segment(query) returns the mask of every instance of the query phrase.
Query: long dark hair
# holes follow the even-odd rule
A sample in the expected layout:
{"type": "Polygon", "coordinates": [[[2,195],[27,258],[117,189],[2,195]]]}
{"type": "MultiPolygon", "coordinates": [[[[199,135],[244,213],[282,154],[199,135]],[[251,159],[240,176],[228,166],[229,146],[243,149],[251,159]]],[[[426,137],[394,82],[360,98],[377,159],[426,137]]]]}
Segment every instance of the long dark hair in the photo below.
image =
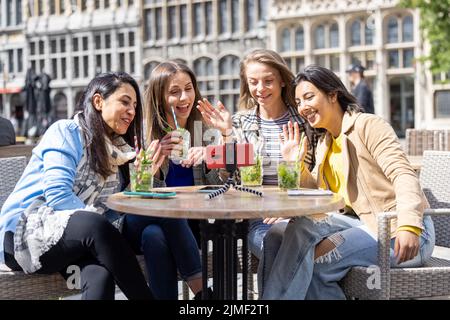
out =
{"type": "Polygon", "coordinates": [[[202,99],[194,72],[186,65],[177,61],[172,60],[161,63],[153,69],[147,83],[147,88],[144,94],[144,100],[145,108],[144,112],[147,126],[146,131],[146,138],[148,142],[154,139],[161,139],[166,133],[165,129],[168,125],[168,121],[165,110],[166,104],[165,94],[171,77],[178,72],[186,73],[190,77],[195,94],[194,106],[192,109],[187,121],[186,128],[191,134],[191,141],[194,137],[193,131],[194,129],[194,121],[203,121],[200,111],[195,106],[198,100],[202,99]]]}
{"type": "Polygon", "coordinates": [[[134,136],[137,136],[138,146],[139,148],[143,146],[142,124],[142,103],[139,88],[136,82],[131,76],[124,72],[111,72],[97,75],[88,85],[77,105],[77,109],[83,110],[79,117],[80,123],[87,145],[87,153],[90,164],[94,171],[101,175],[105,178],[112,173],[105,141],[105,134],[107,130],[107,125],[103,120],[101,112],[96,109],[93,104],[92,99],[95,94],[99,94],[103,99],[107,99],[111,95],[123,85],[128,84],[132,86],[136,93],[137,104],[135,110],[135,116],[126,133],[121,135],[130,146],[136,147],[134,141],[134,136]]]}
{"type": "Polygon", "coordinates": [[[336,93],[339,104],[341,108],[344,112],[361,112],[362,108],[358,104],[356,99],[347,89],[340,79],[336,75],[334,72],[326,68],[316,65],[309,65],[300,72],[297,75],[294,80],[294,86],[296,86],[303,81],[307,81],[311,83],[326,95],[336,93]]]}

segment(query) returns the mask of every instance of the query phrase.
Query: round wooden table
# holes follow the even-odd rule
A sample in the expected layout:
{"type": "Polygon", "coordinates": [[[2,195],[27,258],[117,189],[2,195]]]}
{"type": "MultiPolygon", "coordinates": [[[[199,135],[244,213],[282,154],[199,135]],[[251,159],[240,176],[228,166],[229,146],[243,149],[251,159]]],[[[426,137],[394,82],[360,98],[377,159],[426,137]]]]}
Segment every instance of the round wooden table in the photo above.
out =
{"type": "MultiPolygon", "coordinates": [[[[201,219],[200,226],[202,257],[203,266],[207,266],[208,241],[213,241],[213,282],[215,299],[237,299],[237,263],[238,259],[237,240],[242,239],[242,268],[243,282],[242,299],[247,300],[247,276],[248,262],[247,247],[248,219],[272,217],[291,217],[309,215],[339,210],[345,206],[343,198],[336,194],[329,196],[288,196],[286,191],[282,191],[276,187],[262,187],[256,190],[263,190],[264,196],[260,197],[253,194],[242,192],[232,189],[216,198],[210,200],[205,198],[205,194],[197,192],[203,186],[194,186],[190,187],[160,188],[154,191],[174,191],[178,194],[173,198],[158,199],[129,196],[119,193],[110,196],[106,203],[108,207],[117,211],[139,215],[172,218],[180,218],[201,219]],[[207,219],[215,219],[212,224],[207,219]]],[[[207,284],[208,268],[203,267],[203,292],[206,292],[207,284]]]]}

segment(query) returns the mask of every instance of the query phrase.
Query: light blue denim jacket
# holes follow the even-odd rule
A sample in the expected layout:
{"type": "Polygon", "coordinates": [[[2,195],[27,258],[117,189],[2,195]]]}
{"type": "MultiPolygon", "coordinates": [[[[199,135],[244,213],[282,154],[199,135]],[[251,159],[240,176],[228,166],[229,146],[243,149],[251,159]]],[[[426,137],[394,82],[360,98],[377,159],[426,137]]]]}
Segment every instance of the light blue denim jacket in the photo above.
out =
{"type": "Polygon", "coordinates": [[[83,141],[80,128],[73,120],[60,120],[52,125],[46,132],[38,145],[33,149],[32,156],[22,175],[11,194],[5,202],[0,212],[0,264],[4,264],[4,236],[7,231],[15,232],[17,222],[24,211],[38,196],[44,196],[48,205],[56,210],[64,210],[84,208],[85,204],[74,194],[73,189],[78,164],[82,157],[83,151],[83,141]]]}

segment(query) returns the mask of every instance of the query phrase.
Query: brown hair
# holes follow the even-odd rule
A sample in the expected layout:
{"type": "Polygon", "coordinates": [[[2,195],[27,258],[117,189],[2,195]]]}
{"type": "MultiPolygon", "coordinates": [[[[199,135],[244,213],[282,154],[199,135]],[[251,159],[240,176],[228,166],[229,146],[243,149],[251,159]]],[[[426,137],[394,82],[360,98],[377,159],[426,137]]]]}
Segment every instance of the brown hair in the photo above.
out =
{"type": "Polygon", "coordinates": [[[258,104],[252,97],[248,86],[246,74],[246,68],[249,63],[255,62],[267,65],[277,70],[280,74],[282,81],[285,85],[282,89],[281,95],[287,107],[295,110],[295,91],[293,85],[294,76],[283,59],[277,52],[266,49],[256,49],[246,55],[240,64],[240,76],[241,80],[240,89],[239,110],[255,108],[258,104]]]}
{"type": "Polygon", "coordinates": [[[188,118],[186,128],[191,134],[191,139],[193,139],[194,121],[202,121],[202,117],[200,112],[195,106],[198,100],[202,100],[195,75],[191,69],[184,64],[177,61],[168,61],[159,64],[151,73],[150,77],[147,83],[147,88],[144,94],[144,112],[147,126],[146,133],[146,138],[149,143],[153,139],[161,139],[166,133],[165,129],[168,125],[165,109],[166,105],[166,101],[165,96],[168,84],[172,76],[178,72],[182,72],[188,75],[192,82],[195,95],[194,105],[188,118]]]}

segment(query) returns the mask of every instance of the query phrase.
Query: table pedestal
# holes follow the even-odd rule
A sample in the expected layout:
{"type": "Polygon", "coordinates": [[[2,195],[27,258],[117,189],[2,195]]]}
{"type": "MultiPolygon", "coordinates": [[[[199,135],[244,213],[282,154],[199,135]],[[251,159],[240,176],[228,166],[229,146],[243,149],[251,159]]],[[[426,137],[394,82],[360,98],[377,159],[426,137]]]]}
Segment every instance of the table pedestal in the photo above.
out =
{"type": "Polygon", "coordinates": [[[213,247],[212,255],[213,255],[212,263],[213,285],[213,298],[219,300],[236,300],[238,295],[238,283],[237,279],[239,258],[241,258],[242,264],[242,300],[247,300],[248,262],[248,246],[247,237],[249,224],[247,219],[240,222],[233,220],[224,220],[216,219],[213,223],[209,223],[208,220],[200,220],[200,226],[203,281],[202,298],[205,299],[207,291],[208,273],[208,241],[212,241],[213,247]],[[242,239],[242,249],[240,253],[237,247],[237,240],[242,239]]]}

